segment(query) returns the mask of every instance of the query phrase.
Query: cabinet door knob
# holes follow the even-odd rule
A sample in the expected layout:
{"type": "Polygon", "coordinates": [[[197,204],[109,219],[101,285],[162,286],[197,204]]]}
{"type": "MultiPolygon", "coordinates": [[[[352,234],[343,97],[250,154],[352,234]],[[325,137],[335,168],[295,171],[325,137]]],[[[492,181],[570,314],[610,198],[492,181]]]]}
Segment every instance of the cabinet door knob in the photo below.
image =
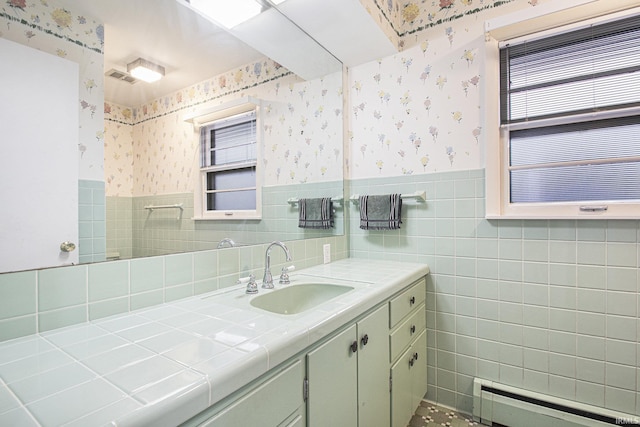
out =
{"type": "Polygon", "coordinates": [[[353,353],[357,352],[358,345],[357,341],[355,341],[350,345],[350,349],[353,353]]]}
{"type": "Polygon", "coordinates": [[[413,358],[413,360],[417,360],[418,358],[418,353],[416,353],[418,352],[414,353],[413,358]]]}
{"type": "Polygon", "coordinates": [[[414,334],[416,330],[416,326],[414,325],[412,325],[410,329],[411,334],[414,334]]]}
{"type": "Polygon", "coordinates": [[[411,368],[414,364],[414,360],[415,359],[411,358],[409,360],[409,365],[411,368]]]}
{"type": "Polygon", "coordinates": [[[410,305],[416,304],[415,303],[415,296],[412,296],[409,301],[410,301],[410,305]]]}
{"type": "Polygon", "coordinates": [[[367,344],[369,340],[368,335],[366,334],[361,338],[361,342],[363,346],[367,345],[367,344]]]}

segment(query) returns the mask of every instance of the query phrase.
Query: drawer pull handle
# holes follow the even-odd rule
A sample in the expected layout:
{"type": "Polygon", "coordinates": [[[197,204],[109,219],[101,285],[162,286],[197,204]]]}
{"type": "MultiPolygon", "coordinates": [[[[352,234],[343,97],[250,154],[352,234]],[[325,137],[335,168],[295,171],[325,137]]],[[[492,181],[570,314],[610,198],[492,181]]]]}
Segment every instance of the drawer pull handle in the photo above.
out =
{"type": "Polygon", "coordinates": [[[410,358],[409,361],[409,366],[412,367],[413,367],[414,363],[414,359],[412,358],[410,358]]]}
{"type": "Polygon", "coordinates": [[[361,338],[361,342],[363,346],[366,346],[369,340],[368,335],[366,334],[361,338]]]}
{"type": "Polygon", "coordinates": [[[350,346],[351,353],[352,352],[354,353],[357,352],[358,345],[357,341],[354,341],[350,346]]]}
{"type": "Polygon", "coordinates": [[[415,296],[412,296],[409,301],[410,303],[410,305],[414,305],[415,303],[415,296]]]}
{"type": "Polygon", "coordinates": [[[414,334],[416,330],[416,326],[414,325],[413,324],[410,328],[411,335],[412,334],[414,334]]]}

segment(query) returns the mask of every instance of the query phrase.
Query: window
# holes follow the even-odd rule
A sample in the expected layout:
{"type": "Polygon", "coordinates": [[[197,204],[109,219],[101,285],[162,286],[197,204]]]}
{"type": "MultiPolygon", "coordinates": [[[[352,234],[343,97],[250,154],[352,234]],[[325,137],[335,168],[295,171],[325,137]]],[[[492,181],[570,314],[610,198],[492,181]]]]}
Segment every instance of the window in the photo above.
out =
{"type": "Polygon", "coordinates": [[[498,214],[490,207],[492,191],[487,191],[488,216],[535,217],[640,217],[640,74],[640,15],[609,19],[540,36],[533,35],[500,43],[499,50],[500,196],[500,208],[498,214]]]}
{"type": "Polygon", "coordinates": [[[200,164],[201,202],[201,218],[206,219],[235,219],[260,218],[260,192],[258,176],[258,148],[257,113],[255,107],[251,110],[213,121],[200,127],[200,148],[201,160],[200,164]]]}

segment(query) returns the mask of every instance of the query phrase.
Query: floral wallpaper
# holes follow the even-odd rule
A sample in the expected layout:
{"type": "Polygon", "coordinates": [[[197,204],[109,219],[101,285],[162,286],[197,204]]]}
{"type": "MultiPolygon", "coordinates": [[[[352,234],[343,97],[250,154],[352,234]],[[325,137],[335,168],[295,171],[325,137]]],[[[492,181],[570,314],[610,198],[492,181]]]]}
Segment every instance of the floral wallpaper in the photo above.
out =
{"type": "Polygon", "coordinates": [[[416,39],[416,44],[395,55],[355,67],[350,72],[349,88],[351,109],[347,166],[349,178],[379,177],[482,168],[484,164],[483,131],[483,101],[480,94],[484,80],[483,69],[484,21],[496,15],[536,5],[535,1],[517,0],[497,2],[447,1],[398,2],[390,0],[384,4],[390,17],[397,17],[409,8],[414,24],[405,19],[403,29],[405,39],[416,39]],[[413,25],[429,26],[430,21],[443,23],[415,35],[409,34],[413,25]],[[453,22],[442,22],[445,16],[461,18],[453,22]],[[438,3],[449,5],[443,9],[438,3]]]}
{"type": "MultiPolygon", "coordinates": [[[[81,179],[106,180],[108,195],[153,194],[190,191],[195,139],[191,128],[181,120],[185,113],[204,106],[242,96],[251,95],[265,99],[264,155],[266,185],[276,185],[340,179],[343,160],[340,124],[342,119],[341,86],[337,75],[312,82],[302,82],[277,63],[266,60],[244,66],[141,106],[133,107],[113,105],[103,101],[103,55],[104,27],[90,17],[75,14],[51,0],[28,2],[24,0],[6,0],[0,7],[0,36],[78,62],[81,73],[78,107],[80,118],[79,166],[81,179]]],[[[389,36],[397,39],[401,53],[352,68],[349,83],[350,111],[349,148],[344,160],[350,177],[389,176],[481,167],[482,134],[480,89],[483,83],[481,49],[484,20],[496,15],[537,5],[542,0],[385,0],[360,0],[389,36]]]]}
{"type": "Polygon", "coordinates": [[[104,26],[90,17],[76,14],[58,5],[55,0],[25,1],[27,0],[5,0],[0,7],[0,37],[79,63],[80,72],[78,109],[80,128],[78,151],[79,171],[79,179],[104,181],[103,161],[103,58],[104,26]]]}
{"type": "Polygon", "coordinates": [[[104,102],[104,156],[105,188],[106,196],[115,196],[130,197],[133,193],[134,162],[133,147],[133,134],[134,128],[132,120],[132,109],[126,107],[104,102]]]}
{"type": "MultiPolygon", "coordinates": [[[[453,25],[454,21],[468,16],[485,17],[479,13],[507,5],[514,2],[520,4],[524,3],[528,6],[535,6],[547,0],[527,0],[523,2],[518,0],[388,0],[359,0],[389,38],[401,50],[411,47],[420,42],[420,34],[430,28],[440,25],[453,25]]],[[[505,13],[504,9],[499,13],[505,13]]]]}
{"type": "Polygon", "coordinates": [[[275,62],[268,59],[241,67],[135,108],[126,107],[105,102],[105,172],[108,196],[137,196],[192,192],[194,188],[195,161],[198,157],[198,137],[191,124],[184,121],[184,116],[199,109],[221,104],[240,97],[251,96],[263,100],[263,135],[264,185],[269,185],[342,180],[342,72],[312,81],[303,81],[275,62]]]}
{"type": "Polygon", "coordinates": [[[263,155],[265,168],[264,181],[265,185],[276,185],[334,181],[343,179],[343,123],[342,100],[342,72],[337,72],[320,79],[298,82],[279,82],[267,89],[263,96],[266,101],[264,105],[264,142],[263,155]]]}

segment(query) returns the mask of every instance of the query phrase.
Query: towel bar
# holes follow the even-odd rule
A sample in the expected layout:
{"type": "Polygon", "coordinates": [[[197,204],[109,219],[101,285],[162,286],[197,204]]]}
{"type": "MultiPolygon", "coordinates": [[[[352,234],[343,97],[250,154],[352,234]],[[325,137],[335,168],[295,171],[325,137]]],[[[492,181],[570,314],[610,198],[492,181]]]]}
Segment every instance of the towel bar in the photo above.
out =
{"type": "Polygon", "coordinates": [[[184,209],[182,203],[178,203],[180,204],[166,205],[150,205],[144,206],[144,209],[150,210],[150,214],[155,209],[160,209],[175,208],[180,209],[180,212],[177,219],[179,220],[180,219],[184,209]]]}
{"type": "MultiPolygon", "coordinates": [[[[292,205],[298,204],[299,200],[299,199],[294,197],[288,199],[287,202],[288,203],[292,205]]],[[[337,203],[341,203],[343,202],[343,198],[342,196],[338,196],[337,197],[333,197],[332,196],[331,201],[337,203]]]]}
{"type": "MultiPolygon", "coordinates": [[[[404,199],[415,199],[419,202],[425,202],[426,200],[426,192],[424,191],[415,191],[417,192],[406,194],[401,194],[401,198],[404,199]]],[[[356,194],[355,194],[351,196],[349,200],[354,203],[359,203],[359,199],[360,195],[356,194]]]]}

